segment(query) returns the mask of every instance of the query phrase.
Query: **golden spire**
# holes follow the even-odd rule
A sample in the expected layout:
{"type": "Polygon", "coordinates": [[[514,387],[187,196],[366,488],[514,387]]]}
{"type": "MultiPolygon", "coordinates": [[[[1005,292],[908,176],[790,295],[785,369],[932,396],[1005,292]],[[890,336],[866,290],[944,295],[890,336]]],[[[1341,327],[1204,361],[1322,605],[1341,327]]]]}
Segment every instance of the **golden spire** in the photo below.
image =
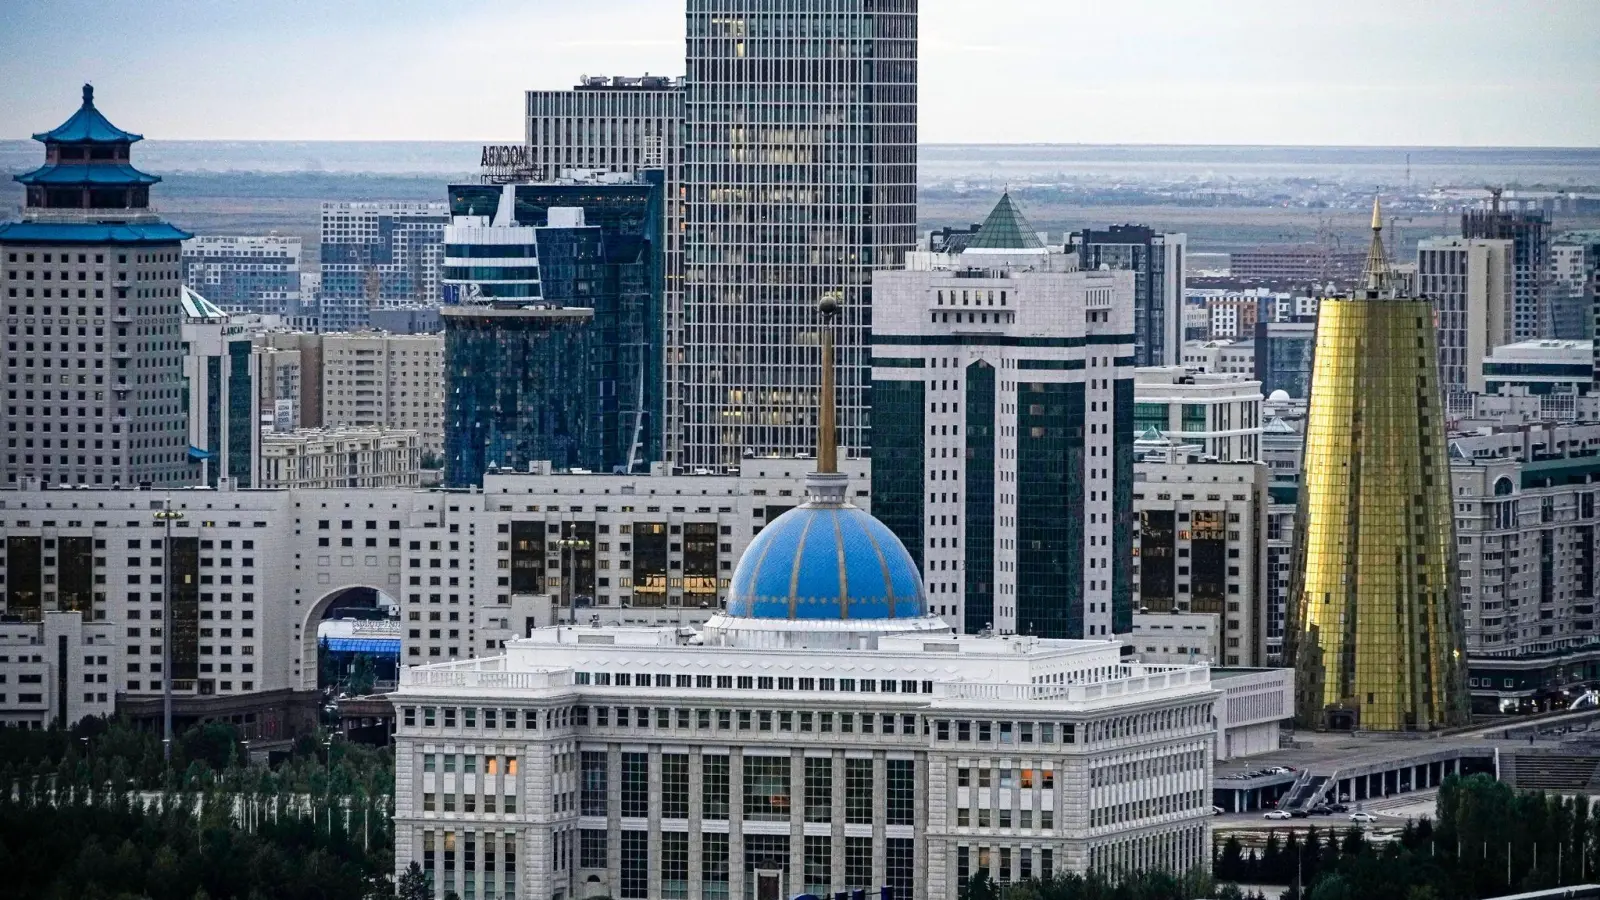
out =
{"type": "Polygon", "coordinates": [[[818,307],[822,317],[821,334],[821,382],[818,424],[817,473],[837,473],[837,450],[833,340],[831,330],[832,322],[839,316],[840,308],[837,296],[831,293],[823,295],[818,307]]]}
{"type": "Polygon", "coordinates": [[[1390,286],[1392,272],[1382,238],[1382,218],[1380,200],[1375,194],[1371,221],[1372,241],[1364,269],[1368,291],[1382,291],[1390,286]]]}

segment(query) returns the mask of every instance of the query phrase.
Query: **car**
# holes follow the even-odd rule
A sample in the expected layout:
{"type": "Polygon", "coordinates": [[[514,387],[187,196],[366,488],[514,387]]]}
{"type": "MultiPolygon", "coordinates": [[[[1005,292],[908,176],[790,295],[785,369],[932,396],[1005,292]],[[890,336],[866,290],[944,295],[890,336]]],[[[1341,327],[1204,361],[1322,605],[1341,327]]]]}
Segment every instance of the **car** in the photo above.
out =
{"type": "Polygon", "coordinates": [[[1279,775],[1292,773],[1294,770],[1288,767],[1279,766],[1275,766],[1263,770],[1268,774],[1279,775]]]}
{"type": "Polygon", "coordinates": [[[1273,810],[1266,813],[1262,818],[1272,820],[1283,820],[1292,818],[1291,814],[1287,811],[1281,810],[1273,810]]]}
{"type": "Polygon", "coordinates": [[[1224,809],[1219,806],[1212,806],[1211,810],[1213,816],[1219,816],[1225,813],[1224,809]]]}
{"type": "Polygon", "coordinates": [[[1309,810],[1312,815],[1325,816],[1333,814],[1333,809],[1326,805],[1318,805],[1314,806],[1309,810]]]}
{"type": "Polygon", "coordinates": [[[1334,803],[1329,808],[1332,812],[1339,813],[1344,813],[1349,811],[1348,805],[1344,803],[1334,803]]]}
{"type": "Polygon", "coordinates": [[[1302,809],[1296,809],[1288,811],[1292,818],[1309,818],[1310,813],[1302,809]]]}
{"type": "Polygon", "coordinates": [[[1349,815],[1350,821],[1360,823],[1373,823],[1377,820],[1373,814],[1365,812],[1356,812],[1349,815]]]}

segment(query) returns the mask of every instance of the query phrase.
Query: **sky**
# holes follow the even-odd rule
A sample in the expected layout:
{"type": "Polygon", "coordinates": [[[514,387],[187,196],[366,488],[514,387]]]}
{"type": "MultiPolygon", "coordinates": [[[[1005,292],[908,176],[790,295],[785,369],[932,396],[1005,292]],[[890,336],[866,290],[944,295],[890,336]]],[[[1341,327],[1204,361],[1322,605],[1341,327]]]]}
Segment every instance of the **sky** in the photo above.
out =
{"type": "MultiPolygon", "coordinates": [[[[927,143],[1108,143],[1600,147],[1600,0],[922,0],[920,10],[920,139],[927,143]]],[[[98,105],[115,123],[159,139],[521,141],[524,89],[568,88],[583,74],[682,74],[684,13],[678,0],[0,0],[0,138],[19,138],[55,126],[76,107],[82,82],[95,83],[98,105]]]]}

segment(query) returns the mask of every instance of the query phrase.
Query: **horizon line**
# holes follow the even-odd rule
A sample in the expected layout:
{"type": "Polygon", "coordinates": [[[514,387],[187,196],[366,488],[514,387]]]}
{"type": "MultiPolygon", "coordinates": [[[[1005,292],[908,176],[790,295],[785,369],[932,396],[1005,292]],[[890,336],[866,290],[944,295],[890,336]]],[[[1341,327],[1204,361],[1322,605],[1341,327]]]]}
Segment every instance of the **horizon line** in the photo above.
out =
{"type": "MultiPolygon", "coordinates": [[[[1409,151],[1414,150],[1543,150],[1592,152],[1600,155],[1600,146],[1524,144],[1467,144],[1221,143],[1082,141],[979,142],[965,141],[931,141],[918,143],[917,147],[974,147],[997,148],[1058,147],[1214,148],[1225,149],[1348,149],[1409,151]]],[[[302,138],[174,137],[154,138],[148,136],[140,143],[199,143],[394,144],[516,145],[524,142],[501,140],[460,138],[302,138]]],[[[0,137],[0,143],[36,143],[30,135],[19,137],[0,137]]]]}

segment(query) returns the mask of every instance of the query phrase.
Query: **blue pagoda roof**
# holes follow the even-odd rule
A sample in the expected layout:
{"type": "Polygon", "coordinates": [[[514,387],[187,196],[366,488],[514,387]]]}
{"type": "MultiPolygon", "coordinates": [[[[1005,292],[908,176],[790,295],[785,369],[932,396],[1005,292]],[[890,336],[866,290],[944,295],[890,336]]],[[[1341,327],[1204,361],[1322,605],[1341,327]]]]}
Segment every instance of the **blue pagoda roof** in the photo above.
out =
{"type": "Polygon", "coordinates": [[[31,172],[14,176],[14,180],[26,185],[123,185],[154,184],[161,181],[160,177],[144,173],[126,163],[48,164],[31,172]]]}
{"type": "Polygon", "coordinates": [[[143,136],[121,130],[108,121],[94,106],[92,85],[85,84],[83,88],[83,103],[79,110],[58,127],[48,132],[34,134],[33,139],[47,143],[130,143],[142,140],[143,136]]]}
{"type": "Polygon", "coordinates": [[[63,244],[146,244],[178,242],[192,238],[192,234],[164,222],[138,223],[70,223],[15,222],[0,224],[0,241],[63,244]]]}

